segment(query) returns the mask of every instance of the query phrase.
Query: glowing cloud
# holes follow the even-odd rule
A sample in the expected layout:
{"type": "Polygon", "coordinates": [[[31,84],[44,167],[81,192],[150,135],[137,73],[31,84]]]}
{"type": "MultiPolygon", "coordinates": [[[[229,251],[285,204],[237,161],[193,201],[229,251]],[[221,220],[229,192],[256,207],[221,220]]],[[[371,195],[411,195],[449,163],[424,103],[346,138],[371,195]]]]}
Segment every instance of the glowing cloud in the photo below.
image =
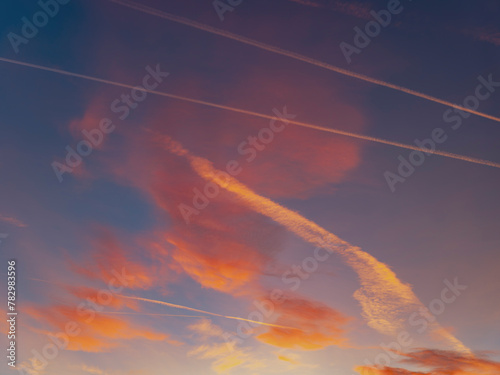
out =
{"type": "Polygon", "coordinates": [[[362,375],[495,375],[500,373],[500,363],[492,361],[484,357],[473,355],[448,351],[428,350],[422,350],[409,353],[399,353],[403,358],[401,362],[414,366],[426,369],[421,371],[410,371],[402,368],[386,367],[378,367],[360,366],[355,369],[362,375]]]}
{"type": "MultiPolygon", "coordinates": [[[[369,254],[339,238],[301,215],[257,194],[239,181],[225,173],[214,168],[211,162],[203,158],[192,155],[177,142],[172,140],[168,137],[160,138],[168,152],[187,158],[195,172],[208,181],[213,181],[223,188],[238,196],[240,200],[256,211],[276,221],[284,226],[304,240],[316,246],[320,246],[339,254],[357,273],[362,287],[353,295],[362,306],[364,315],[371,327],[386,334],[394,335],[403,328],[404,316],[411,311],[423,306],[412,290],[410,286],[401,282],[390,268],[369,254]]],[[[456,350],[466,352],[470,351],[460,341],[450,334],[443,335],[436,323],[434,332],[440,334],[441,338],[456,350]]]]}

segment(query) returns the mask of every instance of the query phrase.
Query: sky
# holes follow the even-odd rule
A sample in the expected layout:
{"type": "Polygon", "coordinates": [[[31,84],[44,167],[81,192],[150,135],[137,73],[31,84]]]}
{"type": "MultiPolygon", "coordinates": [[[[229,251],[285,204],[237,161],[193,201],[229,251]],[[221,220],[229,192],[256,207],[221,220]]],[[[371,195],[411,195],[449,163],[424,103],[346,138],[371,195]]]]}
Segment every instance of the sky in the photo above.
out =
{"type": "Polygon", "coordinates": [[[500,234],[500,148],[500,56],[499,3],[493,0],[459,1],[222,0],[218,1],[102,0],[3,1],[0,7],[0,128],[0,212],[1,342],[6,351],[0,373],[38,375],[167,375],[179,374],[236,375],[492,375],[500,373],[500,281],[498,277],[500,234]]]}

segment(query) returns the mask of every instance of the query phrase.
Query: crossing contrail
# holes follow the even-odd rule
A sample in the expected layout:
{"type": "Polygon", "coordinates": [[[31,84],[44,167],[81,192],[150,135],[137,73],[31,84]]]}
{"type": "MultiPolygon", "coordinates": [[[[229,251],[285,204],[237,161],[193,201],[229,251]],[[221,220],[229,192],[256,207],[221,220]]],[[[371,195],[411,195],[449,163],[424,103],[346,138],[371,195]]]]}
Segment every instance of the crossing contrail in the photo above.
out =
{"type": "MultiPolygon", "coordinates": [[[[410,285],[403,283],[389,267],[358,247],[354,246],[299,214],[265,197],[259,195],[235,178],[225,172],[224,183],[219,176],[223,172],[216,169],[210,161],[204,158],[193,155],[180,144],[166,135],[160,139],[166,150],[176,155],[186,158],[194,172],[207,181],[212,181],[221,187],[237,196],[239,200],[253,210],[277,222],[305,241],[314,245],[339,254],[350,267],[357,273],[361,286],[353,295],[363,308],[363,316],[368,320],[368,325],[380,332],[395,336],[404,329],[404,318],[414,311],[425,307],[414,293],[410,285]]],[[[434,323],[432,333],[446,342],[456,350],[462,352],[471,352],[468,348],[449,332],[440,327],[438,323],[434,323]]]]}
{"type": "Polygon", "coordinates": [[[179,309],[182,309],[214,316],[229,319],[249,322],[252,323],[279,328],[297,330],[297,328],[269,323],[258,321],[237,317],[223,315],[193,308],[175,304],[163,301],[143,298],[133,296],[117,295],[117,296],[128,299],[153,303],[171,307],[179,309]]]}
{"type": "MultiPolygon", "coordinates": [[[[63,70],[1,57],[0,61],[64,75],[107,84],[109,85],[131,89],[135,89],[156,95],[200,105],[211,107],[260,118],[271,120],[277,119],[276,117],[256,112],[200,100],[177,95],[143,88],[139,88],[136,86],[113,81],[63,70]]],[[[487,160],[460,155],[444,151],[423,149],[416,146],[365,135],[317,125],[288,119],[287,122],[294,125],[345,136],[366,141],[393,146],[399,148],[423,152],[472,163],[496,168],[500,168],[500,163],[498,163],[487,160]]]]}
{"type": "Polygon", "coordinates": [[[285,56],[323,68],[343,75],[374,84],[402,92],[450,107],[495,121],[500,122],[500,118],[490,115],[468,108],[410,89],[354,72],[290,51],[248,38],[192,20],[127,0],[108,0],[114,3],[136,10],[168,20],[233,40],[271,52],[285,56]]]}

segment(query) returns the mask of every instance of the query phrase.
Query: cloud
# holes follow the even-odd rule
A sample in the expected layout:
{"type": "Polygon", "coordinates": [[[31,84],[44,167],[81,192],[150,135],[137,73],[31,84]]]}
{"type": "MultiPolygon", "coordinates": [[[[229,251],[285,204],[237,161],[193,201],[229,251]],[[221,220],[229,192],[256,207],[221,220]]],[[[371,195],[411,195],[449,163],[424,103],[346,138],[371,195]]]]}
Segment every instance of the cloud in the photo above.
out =
{"type": "Polygon", "coordinates": [[[293,365],[299,365],[300,363],[295,359],[289,356],[284,355],[282,354],[278,354],[277,356],[279,360],[280,360],[291,363],[293,365]]]}
{"type": "Polygon", "coordinates": [[[69,260],[70,265],[76,272],[90,279],[96,280],[100,280],[107,284],[112,280],[116,280],[119,273],[127,276],[117,281],[122,284],[121,286],[132,289],[149,289],[158,284],[158,271],[157,267],[149,267],[136,256],[132,256],[132,252],[127,250],[123,244],[109,228],[99,226],[95,228],[95,234],[91,238],[91,261],[85,260],[82,265],[73,261],[69,260]]]}
{"type": "MultiPolygon", "coordinates": [[[[304,240],[316,246],[323,247],[341,255],[344,259],[357,273],[362,287],[356,291],[354,295],[363,308],[363,314],[371,327],[385,334],[396,335],[404,326],[405,317],[410,313],[423,305],[413,292],[411,286],[400,281],[397,276],[389,267],[361,249],[346,242],[299,214],[288,209],[273,201],[258,194],[236,179],[227,175],[224,182],[214,177],[219,172],[209,160],[191,154],[178,143],[172,141],[169,137],[165,137],[163,141],[167,151],[189,160],[192,169],[207,181],[213,181],[226,190],[234,194],[251,209],[274,220],[304,240]]],[[[441,339],[457,350],[468,352],[469,350],[461,342],[448,332],[445,335],[436,322],[433,332],[441,335],[441,339]]]]}
{"type": "Polygon", "coordinates": [[[85,364],[83,364],[79,366],[75,366],[74,369],[83,371],[90,374],[97,375],[110,375],[110,373],[99,368],[94,366],[89,366],[85,364]]]}
{"type": "Polygon", "coordinates": [[[496,46],[500,46],[500,31],[494,27],[476,27],[478,28],[473,28],[462,30],[462,33],[467,36],[471,37],[476,40],[490,43],[496,46]]]}
{"type": "Polygon", "coordinates": [[[188,329],[204,337],[217,337],[222,338],[224,335],[224,331],[218,326],[214,324],[208,319],[201,319],[196,323],[189,326],[188,325],[188,329]]]}
{"type": "MultiPolygon", "coordinates": [[[[257,137],[260,131],[270,125],[270,119],[261,119],[221,110],[214,111],[194,106],[188,103],[178,103],[165,107],[147,119],[148,127],[155,132],[170,135],[179,141],[200,149],[203,155],[219,166],[225,166],[227,162],[234,159],[242,166],[242,172],[237,176],[241,181],[263,194],[276,198],[304,198],[349,179],[349,173],[361,164],[361,143],[347,137],[330,134],[326,136],[321,132],[290,124],[283,130],[275,133],[272,141],[268,145],[250,146],[249,137],[257,137]],[[171,124],[189,124],[189,131],[171,124]],[[255,151],[254,158],[250,152],[255,151]]],[[[255,68],[249,68],[244,77],[230,87],[220,88],[227,98],[226,106],[248,109],[274,117],[273,107],[281,111],[285,105],[289,114],[296,115],[297,120],[351,132],[362,131],[366,126],[367,120],[359,110],[342,99],[342,93],[330,85],[321,84],[318,77],[306,75],[293,76],[290,80],[291,72],[281,67],[275,68],[271,66],[265,73],[255,68]]],[[[197,180],[178,167],[174,169],[181,175],[186,185],[197,180]]],[[[166,159],[149,151],[150,157],[142,164],[158,166],[152,158],[166,159]]],[[[170,175],[163,180],[169,183],[177,182],[170,175]]],[[[133,147],[134,152],[145,154],[133,147]]],[[[137,137],[136,131],[130,137],[137,137]]]]}
{"type": "Polygon", "coordinates": [[[322,349],[331,345],[342,346],[346,345],[345,332],[343,326],[351,320],[339,312],[319,302],[312,301],[301,297],[289,295],[280,303],[275,305],[275,314],[279,315],[276,323],[296,328],[294,329],[288,329],[277,327],[271,327],[267,332],[257,335],[257,339],[268,344],[283,348],[293,349],[312,350],[322,349]]]}
{"type": "Polygon", "coordinates": [[[303,363],[299,355],[290,351],[281,349],[283,350],[274,353],[279,361],[282,361],[288,364],[288,369],[292,370],[293,369],[303,368],[311,369],[317,368],[320,366],[317,364],[313,364],[307,363],[303,363]]]}
{"type": "Polygon", "coordinates": [[[27,227],[27,225],[20,220],[13,217],[5,216],[0,214],[0,221],[2,221],[11,225],[18,227],[27,227]]]}
{"type": "Polygon", "coordinates": [[[500,363],[490,360],[484,356],[460,353],[451,351],[433,350],[428,349],[416,351],[409,353],[399,353],[402,357],[401,362],[413,366],[423,368],[422,371],[412,371],[401,368],[387,367],[379,367],[361,366],[355,369],[362,375],[495,375],[500,373],[500,363]]]}
{"type": "Polygon", "coordinates": [[[206,319],[202,319],[199,323],[189,326],[188,328],[199,335],[203,344],[196,346],[188,352],[188,356],[195,357],[201,359],[208,359],[212,360],[212,370],[218,374],[225,374],[236,368],[256,369],[265,367],[262,361],[258,359],[247,349],[239,348],[236,342],[228,342],[223,336],[224,332],[222,328],[212,323],[206,319]]]}
{"type": "Polygon", "coordinates": [[[90,352],[106,352],[117,347],[123,346],[124,340],[143,339],[154,341],[168,341],[172,343],[176,343],[176,341],[170,340],[166,334],[155,332],[131,323],[121,318],[110,317],[105,315],[100,314],[93,309],[86,305],[82,308],[78,306],[62,305],[55,305],[48,307],[26,308],[25,312],[33,318],[41,322],[49,325],[54,331],[41,329],[37,328],[33,330],[39,333],[58,336],[61,333],[66,332],[68,323],[72,322],[77,327],[67,332],[79,333],[74,335],[69,336],[69,342],[66,350],[90,352]]]}

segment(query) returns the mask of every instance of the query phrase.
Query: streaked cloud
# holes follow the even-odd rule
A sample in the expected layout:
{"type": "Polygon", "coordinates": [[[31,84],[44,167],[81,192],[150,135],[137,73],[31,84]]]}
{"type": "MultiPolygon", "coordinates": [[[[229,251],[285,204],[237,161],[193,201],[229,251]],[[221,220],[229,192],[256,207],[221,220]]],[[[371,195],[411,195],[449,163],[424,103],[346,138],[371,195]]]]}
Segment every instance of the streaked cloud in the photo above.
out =
{"type": "Polygon", "coordinates": [[[277,327],[270,328],[269,331],[258,335],[257,339],[268,344],[283,348],[293,349],[312,350],[322,349],[329,346],[346,346],[345,330],[345,326],[351,319],[324,304],[296,296],[289,295],[280,303],[275,305],[275,312],[278,316],[277,323],[298,328],[293,330],[277,327]]]}
{"type": "Polygon", "coordinates": [[[362,375],[495,375],[500,373],[500,362],[493,361],[484,356],[447,351],[433,350],[422,350],[409,353],[399,353],[402,357],[400,362],[414,367],[415,366],[422,369],[421,371],[411,371],[403,368],[387,367],[375,367],[361,366],[355,369],[362,375]]]}
{"type": "Polygon", "coordinates": [[[490,43],[496,46],[500,46],[500,31],[495,27],[475,27],[477,28],[463,29],[462,32],[463,34],[473,38],[476,40],[490,43]]]}
{"type": "Polygon", "coordinates": [[[61,332],[66,332],[66,326],[68,322],[74,322],[78,328],[74,330],[79,334],[71,336],[66,335],[69,340],[66,350],[74,351],[95,352],[106,352],[110,350],[124,345],[124,340],[143,339],[155,341],[168,341],[172,343],[176,343],[176,341],[170,340],[166,334],[157,332],[134,324],[122,318],[114,317],[103,315],[88,307],[83,309],[75,305],[53,305],[48,307],[25,308],[27,314],[38,321],[40,326],[49,325],[50,329],[32,328],[32,330],[42,334],[57,334],[61,332]]]}
{"type": "MultiPolygon", "coordinates": [[[[340,254],[345,260],[357,273],[362,287],[356,291],[354,295],[363,308],[363,314],[371,327],[385,334],[394,335],[404,328],[404,317],[412,311],[423,306],[412,290],[411,286],[400,281],[394,272],[389,267],[361,249],[346,242],[297,213],[290,210],[256,193],[236,179],[228,175],[224,183],[215,178],[218,171],[209,160],[191,154],[176,142],[167,137],[164,139],[165,149],[174,154],[186,158],[194,170],[207,181],[213,181],[223,188],[236,195],[252,209],[276,221],[306,241],[316,246],[324,247],[340,254]]],[[[461,342],[452,335],[448,333],[441,338],[458,351],[469,351],[461,342]]],[[[441,333],[440,327],[436,323],[437,334],[441,333]]]]}
{"type": "Polygon", "coordinates": [[[133,257],[131,252],[126,249],[126,247],[109,228],[101,227],[96,227],[94,231],[95,235],[91,237],[90,242],[91,249],[89,259],[84,259],[82,264],[69,260],[72,267],[76,272],[90,279],[103,281],[105,283],[109,283],[111,279],[116,279],[117,275],[124,274],[123,280],[119,281],[123,284],[120,286],[132,289],[148,289],[155,285],[157,281],[154,276],[158,274],[143,263],[137,260],[137,256],[133,257]]]}
{"type": "Polygon", "coordinates": [[[27,224],[24,223],[20,220],[16,218],[8,216],[2,215],[0,213],[0,221],[18,227],[27,227],[27,224]]]}

